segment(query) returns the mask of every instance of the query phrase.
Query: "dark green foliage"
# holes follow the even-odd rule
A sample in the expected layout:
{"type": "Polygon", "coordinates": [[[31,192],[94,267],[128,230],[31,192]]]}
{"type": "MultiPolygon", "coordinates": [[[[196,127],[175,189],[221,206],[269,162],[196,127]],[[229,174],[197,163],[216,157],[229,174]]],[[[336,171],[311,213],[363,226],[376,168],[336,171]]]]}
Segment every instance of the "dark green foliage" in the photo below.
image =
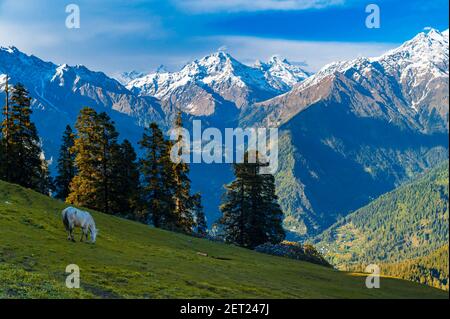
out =
{"type": "Polygon", "coordinates": [[[9,86],[8,81],[8,76],[6,76],[5,91],[5,103],[2,110],[3,121],[1,122],[0,139],[0,178],[6,180],[10,180],[10,173],[8,169],[11,165],[11,150],[10,146],[11,142],[10,135],[10,127],[12,126],[12,122],[10,116],[9,86]]]}
{"type": "Polygon", "coordinates": [[[172,163],[173,167],[174,186],[173,191],[173,196],[175,203],[175,207],[174,211],[177,221],[176,228],[181,231],[186,233],[190,233],[194,226],[194,218],[192,214],[193,205],[192,204],[192,199],[190,194],[191,184],[189,177],[189,165],[182,160],[181,156],[183,153],[185,147],[181,130],[183,126],[182,121],[182,115],[179,111],[175,123],[175,129],[180,130],[175,141],[174,149],[178,154],[180,160],[172,163]]]}
{"type": "Polygon", "coordinates": [[[10,97],[8,91],[5,105],[3,111],[3,120],[1,124],[1,137],[0,141],[2,153],[0,167],[0,178],[5,180],[37,191],[45,194],[49,193],[52,184],[48,172],[47,164],[44,158],[36,128],[30,117],[32,112],[31,107],[31,99],[27,91],[23,85],[17,83],[14,88],[10,97]]]}
{"type": "Polygon", "coordinates": [[[136,218],[135,214],[140,207],[139,195],[140,189],[139,174],[137,158],[136,152],[131,144],[128,140],[124,140],[119,146],[118,151],[113,159],[114,173],[112,177],[114,181],[111,191],[114,199],[112,200],[113,206],[111,210],[125,216],[136,218]]]}
{"type": "Polygon", "coordinates": [[[169,153],[169,144],[164,138],[163,134],[156,123],[151,123],[149,127],[145,129],[142,140],[139,143],[144,152],[144,156],[140,160],[140,171],[142,175],[142,191],[143,213],[142,220],[146,223],[152,223],[155,227],[172,228],[176,223],[175,217],[173,213],[175,205],[172,195],[173,182],[174,178],[169,153]]]}
{"type": "Polygon", "coordinates": [[[156,227],[166,228],[165,229],[187,233],[192,233],[195,225],[193,212],[201,208],[194,203],[200,203],[200,198],[191,196],[190,191],[189,168],[188,164],[181,161],[172,160],[171,153],[173,151],[179,156],[182,152],[182,138],[181,131],[182,127],[181,114],[179,114],[175,124],[175,130],[180,129],[180,134],[176,135],[175,143],[165,140],[164,135],[156,123],[152,123],[145,131],[140,144],[144,151],[144,155],[140,162],[140,169],[142,177],[142,188],[143,220],[147,223],[151,223],[156,227]]]}
{"type": "Polygon", "coordinates": [[[199,193],[192,195],[192,198],[193,214],[195,218],[195,222],[196,234],[200,236],[201,237],[205,237],[207,234],[207,223],[205,215],[201,201],[201,195],[199,193]]]}
{"type": "Polygon", "coordinates": [[[264,243],[268,242],[276,244],[280,242],[284,239],[285,235],[282,225],[282,220],[283,214],[277,202],[277,197],[275,193],[274,177],[269,174],[259,174],[259,168],[266,165],[259,160],[258,155],[256,155],[256,163],[248,163],[249,154],[246,152],[244,163],[234,165],[234,171],[236,178],[233,182],[227,185],[223,203],[220,208],[223,214],[219,222],[223,229],[226,241],[247,248],[253,248],[264,243]]]}
{"type": "Polygon", "coordinates": [[[71,127],[68,124],[63,136],[62,143],[60,150],[57,169],[58,171],[58,175],[55,180],[56,192],[55,197],[59,199],[64,200],[68,197],[70,190],[70,184],[76,173],[75,161],[74,142],[75,135],[73,132],[71,127]]]}

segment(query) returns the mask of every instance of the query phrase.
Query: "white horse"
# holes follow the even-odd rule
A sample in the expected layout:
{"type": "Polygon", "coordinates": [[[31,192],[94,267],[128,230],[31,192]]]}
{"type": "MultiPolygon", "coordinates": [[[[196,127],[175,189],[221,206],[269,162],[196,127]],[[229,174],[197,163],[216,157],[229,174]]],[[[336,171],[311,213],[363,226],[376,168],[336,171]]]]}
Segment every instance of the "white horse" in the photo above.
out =
{"type": "Polygon", "coordinates": [[[80,241],[82,242],[85,236],[87,241],[89,232],[91,236],[91,242],[95,243],[98,232],[93,218],[88,212],[80,210],[76,208],[72,207],[68,207],[62,211],[62,216],[63,222],[65,227],[68,232],[68,240],[75,241],[73,233],[75,227],[80,227],[82,231],[81,237],[80,241]]]}

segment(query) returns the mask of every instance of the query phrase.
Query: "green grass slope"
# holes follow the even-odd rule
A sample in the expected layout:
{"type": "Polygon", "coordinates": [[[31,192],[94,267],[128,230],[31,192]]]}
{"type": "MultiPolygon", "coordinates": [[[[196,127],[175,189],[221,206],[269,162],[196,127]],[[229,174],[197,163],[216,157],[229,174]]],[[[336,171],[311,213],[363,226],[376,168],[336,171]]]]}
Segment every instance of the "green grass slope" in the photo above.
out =
{"type": "MultiPolygon", "coordinates": [[[[396,264],[405,261],[408,265],[419,260],[414,259],[429,256],[449,242],[449,179],[448,162],[445,162],[414,181],[380,197],[368,205],[351,214],[328,229],[317,238],[316,244],[332,264],[342,269],[349,269],[373,263],[384,264],[396,264]]],[[[417,269],[409,276],[403,273],[402,278],[412,279],[417,273],[417,269]]],[[[408,268],[399,265],[404,271],[408,268]]],[[[437,258],[432,258],[434,264],[437,258]]],[[[386,270],[385,274],[392,274],[386,270]]],[[[422,274],[427,277],[426,271],[422,274]]]]}
{"type": "Polygon", "coordinates": [[[66,206],[62,203],[14,185],[0,182],[0,298],[448,298],[447,294],[442,291],[422,285],[394,279],[383,278],[381,289],[365,289],[365,277],[337,271],[309,263],[266,255],[231,246],[151,228],[144,225],[93,212],[100,233],[96,244],[67,242],[60,212],[66,206]],[[66,289],[65,284],[65,269],[68,264],[77,264],[81,270],[81,289],[66,289]],[[199,256],[198,252],[208,254],[199,256]]]}

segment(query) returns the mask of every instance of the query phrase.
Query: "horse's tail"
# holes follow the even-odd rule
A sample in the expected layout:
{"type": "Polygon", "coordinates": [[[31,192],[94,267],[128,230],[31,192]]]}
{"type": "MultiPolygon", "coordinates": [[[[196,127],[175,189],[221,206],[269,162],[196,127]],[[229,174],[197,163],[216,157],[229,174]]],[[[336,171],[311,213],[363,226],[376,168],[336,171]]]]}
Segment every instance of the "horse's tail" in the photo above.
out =
{"type": "Polygon", "coordinates": [[[64,210],[63,215],[63,222],[66,229],[68,232],[70,229],[69,220],[68,218],[68,214],[66,210],[64,210]]]}

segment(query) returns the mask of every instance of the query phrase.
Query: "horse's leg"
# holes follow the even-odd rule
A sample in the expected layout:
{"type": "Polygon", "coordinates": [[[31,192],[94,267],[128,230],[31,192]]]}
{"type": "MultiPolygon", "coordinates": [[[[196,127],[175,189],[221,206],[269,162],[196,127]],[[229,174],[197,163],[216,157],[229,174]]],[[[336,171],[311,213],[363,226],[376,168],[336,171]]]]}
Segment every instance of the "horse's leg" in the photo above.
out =
{"type": "Polygon", "coordinates": [[[74,235],[73,231],[74,233],[74,227],[71,227],[70,232],[71,241],[75,242],[74,235]]]}
{"type": "Polygon", "coordinates": [[[83,242],[83,239],[85,232],[84,228],[81,228],[81,237],[80,242],[83,242]]]}

